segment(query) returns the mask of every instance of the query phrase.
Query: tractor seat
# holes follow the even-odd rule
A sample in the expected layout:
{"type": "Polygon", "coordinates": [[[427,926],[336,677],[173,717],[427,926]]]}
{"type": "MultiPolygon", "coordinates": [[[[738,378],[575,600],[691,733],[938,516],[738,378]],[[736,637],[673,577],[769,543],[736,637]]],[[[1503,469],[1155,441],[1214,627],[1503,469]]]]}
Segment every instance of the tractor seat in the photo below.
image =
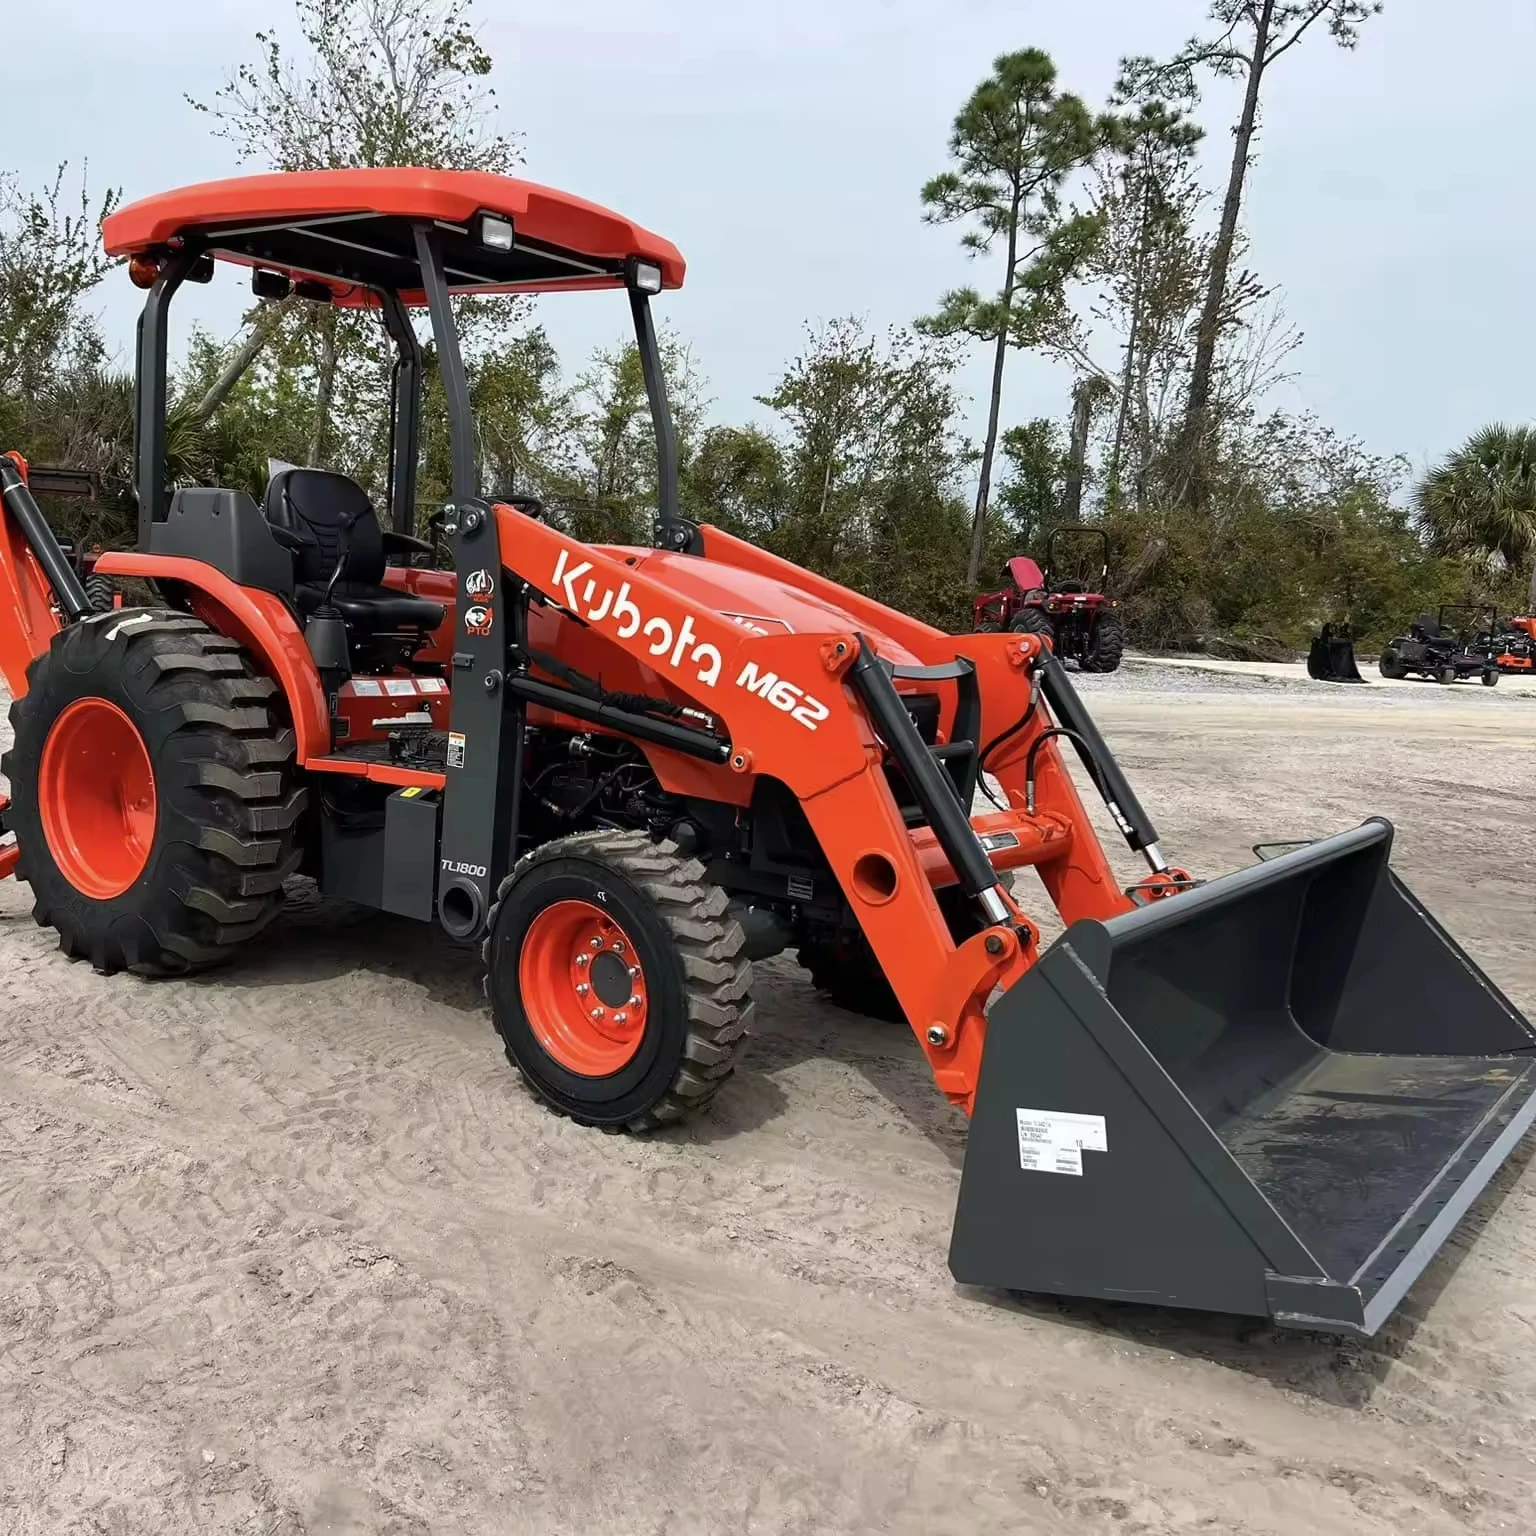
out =
{"type": "Polygon", "coordinates": [[[294,551],[295,604],[305,618],[324,602],[326,588],[344,549],[347,561],[332,593],[332,602],[348,626],[362,632],[429,631],[443,622],[444,605],[382,586],[386,565],[383,533],[367,495],[357,483],[341,473],[311,468],[286,468],[274,475],[268,485],[263,510],[268,524],[297,538],[301,547],[294,551]]]}

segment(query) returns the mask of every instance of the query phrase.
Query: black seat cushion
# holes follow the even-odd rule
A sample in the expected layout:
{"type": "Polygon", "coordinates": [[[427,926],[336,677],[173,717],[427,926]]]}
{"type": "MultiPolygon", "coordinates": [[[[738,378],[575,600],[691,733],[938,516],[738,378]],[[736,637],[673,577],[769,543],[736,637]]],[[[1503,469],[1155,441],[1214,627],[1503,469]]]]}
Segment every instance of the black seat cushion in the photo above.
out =
{"type": "Polygon", "coordinates": [[[446,611],[441,604],[381,586],[386,564],[382,532],[368,497],[355,481],[337,472],[307,468],[287,468],[271,477],[263,509],[268,522],[300,539],[301,548],[294,553],[297,606],[306,616],[319,606],[344,549],[347,557],[331,599],[349,625],[366,630],[435,629],[446,611]]]}
{"type": "MultiPolygon", "coordinates": [[[[331,601],[346,623],[372,631],[388,631],[408,629],[435,629],[442,621],[445,612],[443,604],[387,588],[339,581],[333,591],[331,601]]],[[[296,602],[301,614],[307,616],[325,600],[325,584],[303,584],[296,589],[296,602]]]]}

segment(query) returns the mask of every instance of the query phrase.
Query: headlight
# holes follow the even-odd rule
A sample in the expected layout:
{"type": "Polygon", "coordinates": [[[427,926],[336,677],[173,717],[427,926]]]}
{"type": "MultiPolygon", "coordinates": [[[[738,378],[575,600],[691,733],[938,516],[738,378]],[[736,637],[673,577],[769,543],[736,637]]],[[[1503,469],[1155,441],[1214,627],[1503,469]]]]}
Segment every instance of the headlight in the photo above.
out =
{"type": "Polygon", "coordinates": [[[660,266],[654,263],[642,261],[634,261],[632,269],[632,284],[638,291],[648,294],[658,294],[662,288],[662,271],[660,266]]]}
{"type": "Polygon", "coordinates": [[[481,239],[483,244],[491,249],[510,253],[514,245],[514,230],[512,222],[508,219],[487,214],[481,216],[481,239]]]}

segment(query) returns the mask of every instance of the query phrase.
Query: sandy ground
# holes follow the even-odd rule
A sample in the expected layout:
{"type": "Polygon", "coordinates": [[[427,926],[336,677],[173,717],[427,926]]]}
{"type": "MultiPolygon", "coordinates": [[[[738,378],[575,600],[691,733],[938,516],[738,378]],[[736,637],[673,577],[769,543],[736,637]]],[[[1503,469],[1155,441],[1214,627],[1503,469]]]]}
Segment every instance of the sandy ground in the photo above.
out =
{"type": "MultiPolygon", "coordinates": [[[[153,984],[100,978],[60,957],[12,883],[0,901],[0,1532],[535,1533],[1307,1533],[1529,1532],[1536,1523],[1536,1171],[1521,1152],[1382,1334],[1368,1346],[1281,1333],[1219,1317],[960,1292],[944,1264],[965,1127],[935,1093],[906,1034],[826,1007],[787,960],[761,967],[758,1031],[741,1072],[705,1121],[644,1142],[586,1132],[544,1113],[516,1084],[491,1034],[472,957],[404,921],[357,922],[302,902],[250,958],[203,981],[153,984]]],[[[1505,689],[1341,690],[1276,678],[1211,678],[1141,667],[1090,684],[1099,717],[1178,857],[1208,873],[1246,862],[1252,841],[1333,831],[1380,810],[1399,823],[1398,869],[1521,1006],[1536,1013],[1536,822],[1529,805],[1536,700],[1505,689]]]]}

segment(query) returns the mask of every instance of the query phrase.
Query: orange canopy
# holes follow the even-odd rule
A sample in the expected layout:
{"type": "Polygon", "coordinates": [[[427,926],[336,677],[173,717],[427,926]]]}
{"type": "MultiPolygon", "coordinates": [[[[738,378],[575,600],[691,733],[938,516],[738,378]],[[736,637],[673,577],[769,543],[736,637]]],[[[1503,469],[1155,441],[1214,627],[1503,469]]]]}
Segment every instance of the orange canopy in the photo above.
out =
{"type": "Polygon", "coordinates": [[[257,175],[199,184],[146,198],[115,211],[102,225],[107,254],[125,256],[163,249],[179,240],[193,239],[220,258],[327,281],[340,302],[368,303],[371,287],[400,287],[408,302],[419,301],[419,279],[409,225],[430,220],[442,229],[450,287],[456,292],[530,292],[622,286],[625,263],[632,257],[661,267],[663,288],[681,287],[686,266],[675,245],[606,208],[538,184],[482,172],[402,168],[361,168],[257,175]],[[480,238],[476,217],[487,213],[511,220],[516,235],[513,251],[488,248],[480,238]]]}

